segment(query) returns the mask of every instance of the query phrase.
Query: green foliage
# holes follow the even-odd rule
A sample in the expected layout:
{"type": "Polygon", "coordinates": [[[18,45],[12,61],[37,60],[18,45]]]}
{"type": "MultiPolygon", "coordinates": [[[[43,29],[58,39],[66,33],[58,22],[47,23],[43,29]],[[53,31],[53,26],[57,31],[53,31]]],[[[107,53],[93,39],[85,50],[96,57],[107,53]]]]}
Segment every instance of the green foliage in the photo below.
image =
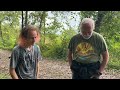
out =
{"type": "Polygon", "coordinates": [[[109,59],[108,69],[112,68],[115,69],[119,69],[120,67],[120,56],[119,58],[120,54],[120,50],[119,52],[120,48],[120,32],[119,34],[120,30],[119,32],[120,26],[119,28],[120,22],[120,16],[119,18],[120,12],[116,11],[109,11],[104,18],[102,24],[100,28],[100,33],[104,36],[107,43],[110,55],[110,61],[109,59]]]}
{"type": "Polygon", "coordinates": [[[66,52],[64,51],[66,51],[64,47],[60,45],[55,44],[53,45],[48,47],[48,50],[45,52],[43,52],[43,56],[46,57],[55,58],[59,59],[67,57],[66,56],[66,52]]]}
{"type": "Polygon", "coordinates": [[[3,32],[2,30],[3,38],[2,36],[3,40],[0,38],[0,48],[7,49],[12,49],[14,47],[16,40],[16,39],[18,36],[19,31],[17,30],[17,26],[16,28],[12,28],[12,30],[10,26],[6,24],[5,26],[4,24],[2,28],[3,32]]]}
{"type": "Polygon", "coordinates": [[[0,75],[0,79],[10,79],[10,76],[8,74],[2,73],[0,75]]]}
{"type": "Polygon", "coordinates": [[[120,50],[119,53],[116,49],[116,51],[111,51],[110,49],[109,53],[110,51],[110,59],[108,63],[107,69],[112,69],[119,70],[120,68],[120,56],[119,58],[120,54],[120,50]]]}
{"type": "Polygon", "coordinates": [[[64,30],[62,34],[60,35],[58,36],[60,37],[56,37],[58,38],[52,40],[47,44],[42,45],[43,55],[44,57],[48,57],[52,58],[63,59],[61,58],[65,59],[67,55],[67,53],[69,41],[70,40],[72,36],[76,34],[74,30],[64,30]]]}
{"type": "Polygon", "coordinates": [[[86,18],[92,18],[96,20],[97,18],[98,11],[81,11],[80,15],[81,17],[81,19],[86,18]]]}
{"type": "Polygon", "coordinates": [[[0,48],[5,49],[12,49],[15,43],[16,39],[18,35],[19,26],[20,22],[19,24],[20,16],[20,12],[18,11],[4,11],[0,12],[0,48]]]}

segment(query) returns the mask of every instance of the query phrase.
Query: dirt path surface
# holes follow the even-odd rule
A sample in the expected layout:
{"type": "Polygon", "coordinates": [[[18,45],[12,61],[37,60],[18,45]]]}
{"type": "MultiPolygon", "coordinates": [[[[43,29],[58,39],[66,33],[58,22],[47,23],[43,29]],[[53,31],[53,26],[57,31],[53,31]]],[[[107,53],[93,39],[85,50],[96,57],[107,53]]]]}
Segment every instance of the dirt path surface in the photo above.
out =
{"type": "MultiPolygon", "coordinates": [[[[69,68],[68,62],[62,61],[51,60],[43,59],[44,60],[40,61],[40,79],[71,79],[71,72],[69,68]]],[[[10,75],[9,74],[9,68],[8,70],[9,66],[9,59],[8,57],[10,56],[11,52],[6,50],[0,50],[0,75],[2,75],[2,78],[0,78],[1,79],[5,79],[3,78],[7,79],[11,79],[10,75]]],[[[110,70],[111,71],[106,70],[101,77],[101,79],[120,79],[120,71],[110,70]]]]}

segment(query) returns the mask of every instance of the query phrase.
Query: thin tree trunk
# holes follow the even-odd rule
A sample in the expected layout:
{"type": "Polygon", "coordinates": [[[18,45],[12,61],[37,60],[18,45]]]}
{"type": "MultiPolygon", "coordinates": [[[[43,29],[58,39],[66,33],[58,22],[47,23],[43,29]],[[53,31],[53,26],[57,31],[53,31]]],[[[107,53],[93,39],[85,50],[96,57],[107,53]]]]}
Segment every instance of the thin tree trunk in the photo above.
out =
{"type": "Polygon", "coordinates": [[[25,16],[25,26],[28,24],[27,22],[28,20],[27,16],[28,18],[28,11],[26,11],[25,16]]]}
{"type": "Polygon", "coordinates": [[[43,11],[41,16],[40,19],[40,23],[39,28],[41,31],[42,25],[42,21],[43,23],[45,12],[47,11],[43,11]]]}
{"type": "Polygon", "coordinates": [[[22,30],[24,26],[24,21],[23,23],[24,19],[24,18],[23,14],[24,15],[22,10],[22,30]]]}
{"type": "Polygon", "coordinates": [[[4,42],[2,31],[1,24],[1,20],[0,22],[0,34],[3,46],[5,47],[4,42]]]}
{"type": "Polygon", "coordinates": [[[103,19],[104,17],[107,13],[107,11],[98,11],[97,22],[96,20],[95,26],[95,30],[96,32],[100,32],[100,30],[99,30],[103,19]]]}
{"type": "Polygon", "coordinates": [[[45,16],[44,18],[44,39],[43,43],[45,44],[45,24],[46,20],[45,22],[45,16]]]}

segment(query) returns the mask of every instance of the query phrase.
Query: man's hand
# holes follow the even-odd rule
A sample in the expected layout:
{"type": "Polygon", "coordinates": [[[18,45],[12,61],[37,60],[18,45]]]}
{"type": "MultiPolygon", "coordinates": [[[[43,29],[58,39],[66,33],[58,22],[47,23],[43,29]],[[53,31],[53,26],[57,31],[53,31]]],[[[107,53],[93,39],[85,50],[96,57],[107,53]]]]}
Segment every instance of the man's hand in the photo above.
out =
{"type": "Polygon", "coordinates": [[[92,76],[89,78],[94,79],[99,79],[100,75],[102,75],[102,73],[98,71],[96,71],[96,73],[92,76]]]}

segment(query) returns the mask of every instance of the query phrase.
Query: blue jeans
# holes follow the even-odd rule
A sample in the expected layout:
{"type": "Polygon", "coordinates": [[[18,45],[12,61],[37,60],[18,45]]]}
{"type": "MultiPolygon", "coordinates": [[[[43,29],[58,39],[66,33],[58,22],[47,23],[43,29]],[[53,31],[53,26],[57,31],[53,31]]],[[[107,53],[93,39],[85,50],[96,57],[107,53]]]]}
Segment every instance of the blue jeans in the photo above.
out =
{"type": "MultiPolygon", "coordinates": [[[[72,62],[71,68],[70,66],[72,73],[72,79],[91,79],[91,75],[92,77],[95,73],[96,75],[96,71],[99,70],[100,66],[100,62],[93,63],[87,64],[80,63],[74,60],[72,62]]],[[[98,77],[93,78],[95,79],[99,79],[99,75],[98,77]]]]}

